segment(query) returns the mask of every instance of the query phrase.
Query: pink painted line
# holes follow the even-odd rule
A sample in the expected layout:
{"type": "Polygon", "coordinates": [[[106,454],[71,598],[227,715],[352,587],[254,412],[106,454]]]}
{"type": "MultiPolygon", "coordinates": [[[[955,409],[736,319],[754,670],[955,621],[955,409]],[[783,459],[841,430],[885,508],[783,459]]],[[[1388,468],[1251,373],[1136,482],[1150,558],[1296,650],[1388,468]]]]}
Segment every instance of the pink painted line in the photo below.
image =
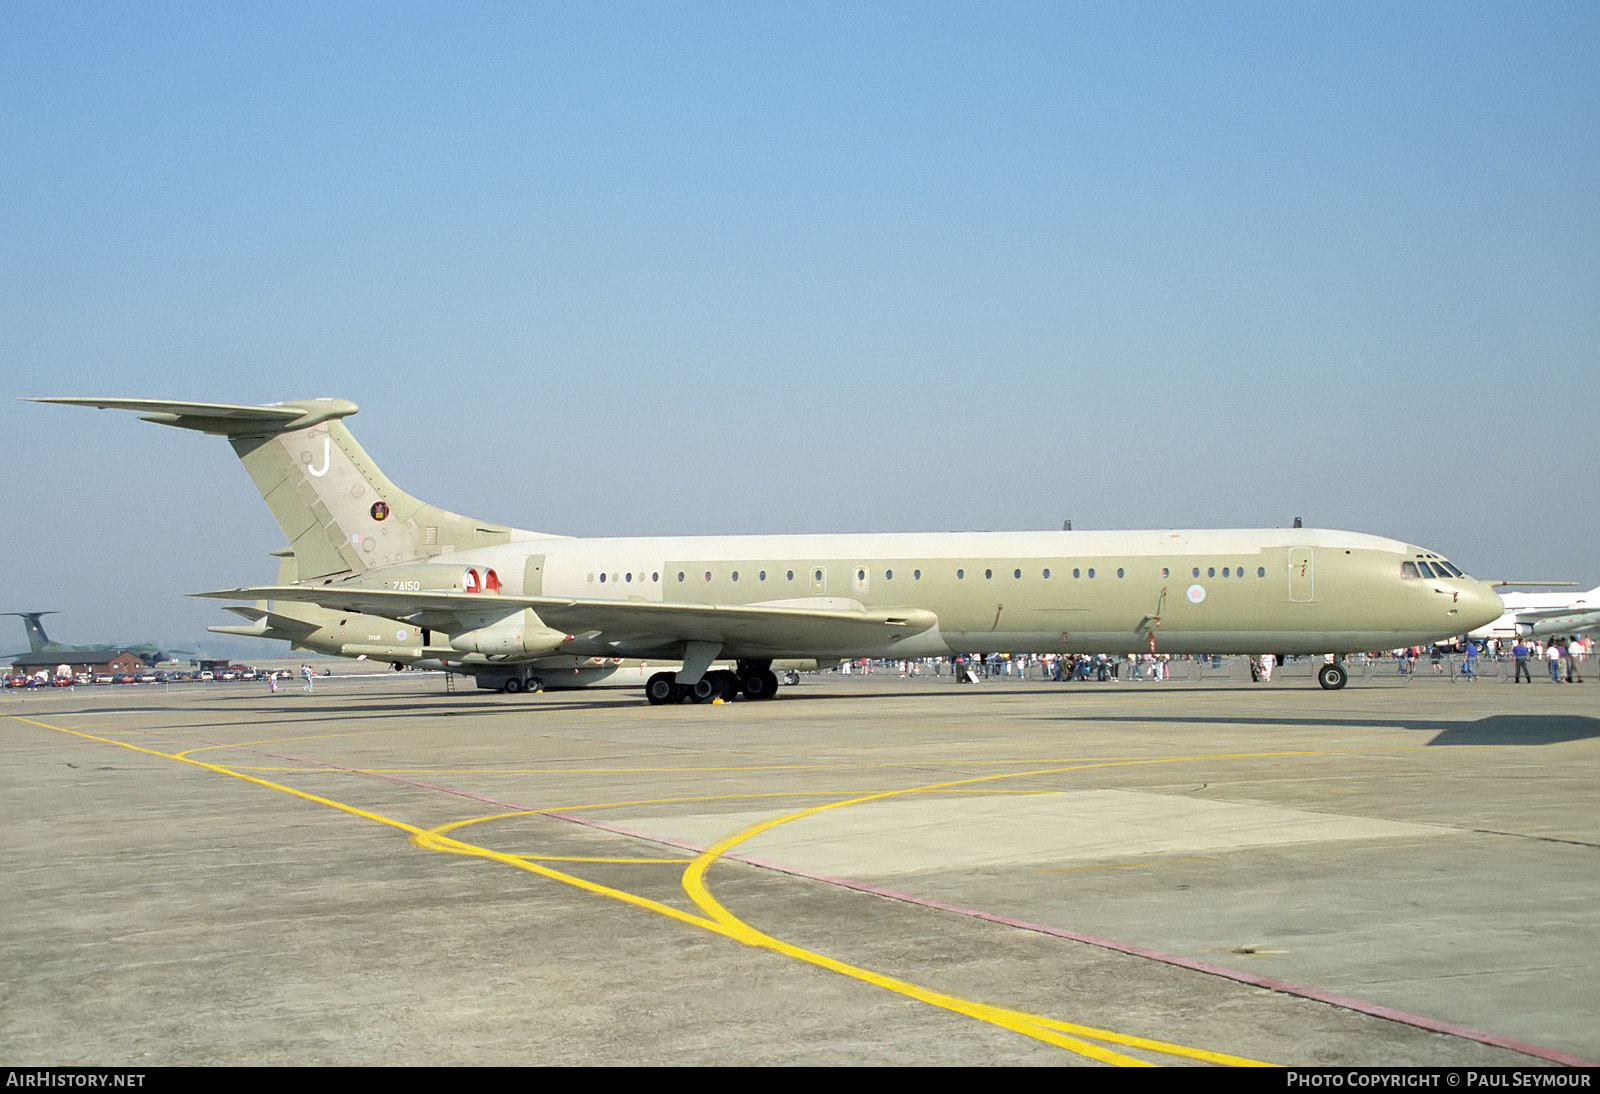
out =
{"type": "MultiPolygon", "coordinates": [[[[755,867],[905,903],[1060,938],[1318,1002],[1410,1026],[1473,1041],[1572,1067],[1598,1067],[1599,1062],[1491,1032],[1434,1019],[1314,987],[1252,973],[1145,947],[957,905],[851,879],[816,873],[751,856],[731,854],[720,857],[755,867]]],[[[245,749],[264,756],[342,772],[365,775],[537,815],[699,854],[707,849],[692,843],[565,812],[533,810],[523,805],[408,778],[277,753],[245,749]]]]}

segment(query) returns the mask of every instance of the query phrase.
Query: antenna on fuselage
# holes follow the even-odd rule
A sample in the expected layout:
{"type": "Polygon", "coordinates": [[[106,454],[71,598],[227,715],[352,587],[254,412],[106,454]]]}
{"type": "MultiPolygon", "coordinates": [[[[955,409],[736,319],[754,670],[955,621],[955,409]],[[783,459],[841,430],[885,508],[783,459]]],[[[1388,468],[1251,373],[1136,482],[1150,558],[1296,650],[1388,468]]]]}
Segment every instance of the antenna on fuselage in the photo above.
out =
{"type": "Polygon", "coordinates": [[[1064,521],[1062,529],[1064,531],[1072,531],[1072,523],[1070,519],[1064,521]]]}
{"type": "Polygon", "coordinates": [[[1303,527],[1302,518],[1298,516],[1294,518],[1293,526],[1295,529],[1299,529],[1303,527]]]}

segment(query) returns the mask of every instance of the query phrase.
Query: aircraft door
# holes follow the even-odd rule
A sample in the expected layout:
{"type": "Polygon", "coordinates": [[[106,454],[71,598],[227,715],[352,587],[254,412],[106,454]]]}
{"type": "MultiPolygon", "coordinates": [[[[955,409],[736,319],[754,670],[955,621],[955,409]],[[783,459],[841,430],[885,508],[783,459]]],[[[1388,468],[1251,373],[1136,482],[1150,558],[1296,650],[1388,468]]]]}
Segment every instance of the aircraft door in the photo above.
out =
{"type": "Polygon", "coordinates": [[[545,559],[545,555],[533,555],[526,558],[523,575],[521,596],[538,596],[543,595],[543,568],[545,559]]]}
{"type": "Polygon", "coordinates": [[[1289,599],[1294,602],[1310,602],[1313,598],[1313,553],[1311,548],[1291,548],[1289,554],[1289,599]]]}

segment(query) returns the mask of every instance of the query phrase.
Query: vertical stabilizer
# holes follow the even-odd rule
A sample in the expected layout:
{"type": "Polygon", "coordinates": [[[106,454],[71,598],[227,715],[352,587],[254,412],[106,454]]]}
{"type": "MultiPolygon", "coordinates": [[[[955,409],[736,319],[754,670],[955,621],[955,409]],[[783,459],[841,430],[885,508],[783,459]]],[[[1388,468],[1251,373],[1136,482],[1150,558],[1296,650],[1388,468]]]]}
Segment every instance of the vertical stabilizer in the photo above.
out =
{"type": "Polygon", "coordinates": [[[479,522],[428,504],[399,489],[382,473],[340,420],[356,412],[356,404],[338,399],[299,400],[261,406],[136,399],[75,397],[38,399],[34,401],[139,411],[150,421],[227,437],[289,540],[299,578],[303,581],[425,559],[454,550],[505,542],[513,537],[511,528],[479,522]]]}
{"type": "Polygon", "coordinates": [[[22,619],[30,646],[30,651],[36,653],[49,651],[54,645],[48,637],[41,623],[41,617],[46,614],[59,614],[52,611],[43,612],[13,612],[1,614],[18,616],[22,619]]]}

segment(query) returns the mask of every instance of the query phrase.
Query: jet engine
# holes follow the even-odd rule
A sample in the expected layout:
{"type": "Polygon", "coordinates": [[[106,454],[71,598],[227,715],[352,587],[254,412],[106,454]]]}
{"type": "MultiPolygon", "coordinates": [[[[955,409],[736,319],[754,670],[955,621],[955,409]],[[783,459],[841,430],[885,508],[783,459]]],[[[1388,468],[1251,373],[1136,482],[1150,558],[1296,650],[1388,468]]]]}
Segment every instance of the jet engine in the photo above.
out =
{"type": "Polygon", "coordinates": [[[523,609],[471,629],[450,635],[450,644],[455,650],[481,654],[492,660],[520,659],[554,652],[570,638],[566,633],[547,628],[531,609],[523,609]]]}

